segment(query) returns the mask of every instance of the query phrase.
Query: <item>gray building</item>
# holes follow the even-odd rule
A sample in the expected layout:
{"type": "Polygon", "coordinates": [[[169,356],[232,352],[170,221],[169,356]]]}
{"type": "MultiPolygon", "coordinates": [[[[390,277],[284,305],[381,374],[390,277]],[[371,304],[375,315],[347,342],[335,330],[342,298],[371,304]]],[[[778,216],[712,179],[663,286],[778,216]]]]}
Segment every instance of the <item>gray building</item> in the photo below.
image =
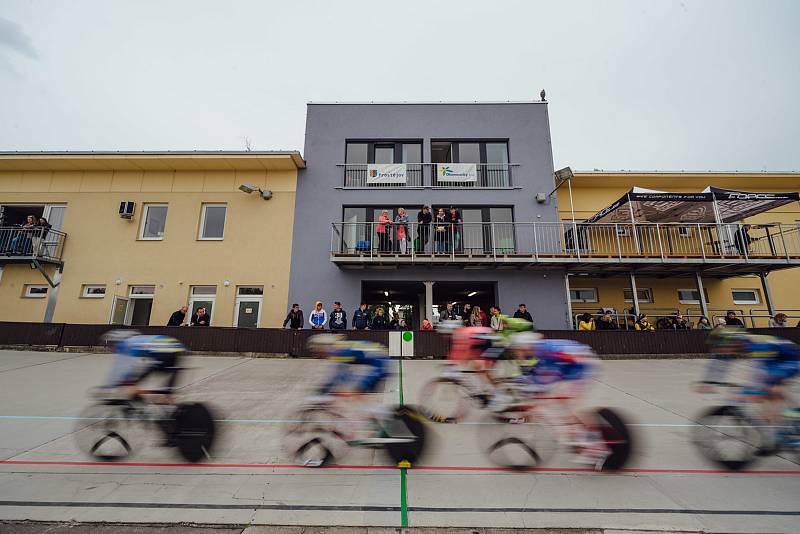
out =
{"type": "Polygon", "coordinates": [[[425,318],[436,319],[444,305],[450,301],[460,313],[465,303],[479,306],[488,313],[489,305],[499,305],[505,313],[512,314],[520,303],[526,303],[538,327],[556,329],[569,327],[564,269],[556,262],[544,266],[532,260],[532,251],[563,250],[564,231],[558,220],[556,201],[548,196],[554,187],[552,156],[547,104],[542,102],[510,103],[308,104],[304,154],[308,165],[298,178],[289,301],[300,303],[307,316],[315,301],[322,301],[329,313],[334,301],[340,301],[350,317],[360,302],[386,308],[392,317],[403,317],[414,328],[425,318]],[[418,223],[422,207],[429,206],[433,218],[442,207],[445,219],[418,223]],[[409,223],[396,222],[400,207],[405,208],[409,223]]]}

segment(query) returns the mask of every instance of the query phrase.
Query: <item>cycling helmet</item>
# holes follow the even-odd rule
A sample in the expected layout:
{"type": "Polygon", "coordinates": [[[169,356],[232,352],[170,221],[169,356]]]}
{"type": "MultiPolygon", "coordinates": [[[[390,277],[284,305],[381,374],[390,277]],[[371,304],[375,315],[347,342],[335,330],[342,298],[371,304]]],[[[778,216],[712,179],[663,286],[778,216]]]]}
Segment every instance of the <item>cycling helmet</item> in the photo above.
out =
{"type": "Polygon", "coordinates": [[[712,329],[707,338],[707,343],[711,346],[718,349],[740,346],[747,341],[749,336],[747,331],[741,327],[722,326],[712,329]]]}
{"type": "Polygon", "coordinates": [[[543,338],[542,334],[534,332],[516,332],[510,336],[510,346],[513,348],[529,348],[535,343],[543,338]]]}
{"type": "Polygon", "coordinates": [[[328,350],[341,343],[345,340],[345,336],[341,334],[318,334],[309,338],[307,342],[307,349],[314,351],[323,351],[328,350]]]}
{"type": "Polygon", "coordinates": [[[106,344],[116,344],[132,337],[141,335],[138,331],[134,330],[124,329],[115,329],[109,331],[105,333],[101,336],[101,340],[106,344]]]}

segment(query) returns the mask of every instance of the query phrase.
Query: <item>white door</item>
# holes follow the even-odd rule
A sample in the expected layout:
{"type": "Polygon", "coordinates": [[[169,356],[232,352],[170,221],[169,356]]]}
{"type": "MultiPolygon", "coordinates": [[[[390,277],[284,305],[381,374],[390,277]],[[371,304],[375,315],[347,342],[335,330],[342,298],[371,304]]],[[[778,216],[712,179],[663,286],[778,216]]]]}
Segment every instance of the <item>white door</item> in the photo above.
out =
{"type": "Polygon", "coordinates": [[[109,324],[116,325],[123,325],[128,314],[128,308],[129,300],[127,297],[115,296],[112,302],[112,307],[109,324]]]}

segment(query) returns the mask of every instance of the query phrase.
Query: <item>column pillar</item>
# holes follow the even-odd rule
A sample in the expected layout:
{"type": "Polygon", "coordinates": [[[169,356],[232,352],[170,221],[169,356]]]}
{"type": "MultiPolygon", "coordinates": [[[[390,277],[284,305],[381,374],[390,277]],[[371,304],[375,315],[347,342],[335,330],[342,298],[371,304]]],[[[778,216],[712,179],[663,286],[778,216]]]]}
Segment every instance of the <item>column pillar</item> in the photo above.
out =
{"type": "Polygon", "coordinates": [[[634,313],[637,317],[637,320],[640,312],[636,282],[635,272],[630,270],[630,280],[631,284],[633,305],[634,309],[634,313]]]}
{"type": "Polygon", "coordinates": [[[767,306],[769,314],[772,318],[776,314],[775,309],[770,289],[767,278],[767,273],[761,272],[759,275],[761,282],[764,294],[765,302],[767,306]]]}
{"type": "Polygon", "coordinates": [[[705,295],[704,288],[700,271],[696,271],[696,284],[699,294],[699,298],[701,310],[702,315],[711,321],[708,311],[708,306],[705,295]]]}
{"type": "Polygon", "coordinates": [[[48,296],[44,319],[44,323],[52,323],[60,285],[63,269],[63,264],[57,268],[52,280],[51,286],[48,292],[48,296]]]}
{"type": "Polygon", "coordinates": [[[425,317],[429,322],[433,323],[433,281],[424,281],[425,289],[425,317]]]}
{"type": "Polygon", "coordinates": [[[566,295],[567,315],[568,313],[567,321],[570,326],[570,329],[574,329],[577,327],[573,321],[573,314],[571,302],[569,272],[565,271],[564,275],[566,295]]]}

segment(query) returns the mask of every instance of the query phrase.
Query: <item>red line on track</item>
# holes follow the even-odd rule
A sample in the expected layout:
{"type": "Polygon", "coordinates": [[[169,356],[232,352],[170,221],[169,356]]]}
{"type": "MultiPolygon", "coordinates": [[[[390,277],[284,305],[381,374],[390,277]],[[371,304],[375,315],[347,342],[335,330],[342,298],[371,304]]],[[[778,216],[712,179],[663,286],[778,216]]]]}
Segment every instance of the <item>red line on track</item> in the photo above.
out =
{"type": "MultiPolygon", "coordinates": [[[[116,467],[162,467],[234,469],[310,469],[300,464],[233,463],[182,463],[128,462],[74,461],[37,461],[15,460],[0,460],[0,465],[61,466],[93,466],[116,467]]],[[[527,472],[560,473],[594,473],[594,469],[586,468],[528,468],[521,470],[509,468],[489,466],[437,466],[421,465],[412,468],[417,471],[504,472],[522,471],[527,472]]],[[[800,475],[800,470],[747,470],[735,471],[711,469],[672,469],[650,468],[631,468],[618,471],[622,473],[659,474],[742,474],[777,475],[800,475]]],[[[397,467],[388,465],[333,465],[314,469],[387,470],[397,469],[397,467]]]]}

